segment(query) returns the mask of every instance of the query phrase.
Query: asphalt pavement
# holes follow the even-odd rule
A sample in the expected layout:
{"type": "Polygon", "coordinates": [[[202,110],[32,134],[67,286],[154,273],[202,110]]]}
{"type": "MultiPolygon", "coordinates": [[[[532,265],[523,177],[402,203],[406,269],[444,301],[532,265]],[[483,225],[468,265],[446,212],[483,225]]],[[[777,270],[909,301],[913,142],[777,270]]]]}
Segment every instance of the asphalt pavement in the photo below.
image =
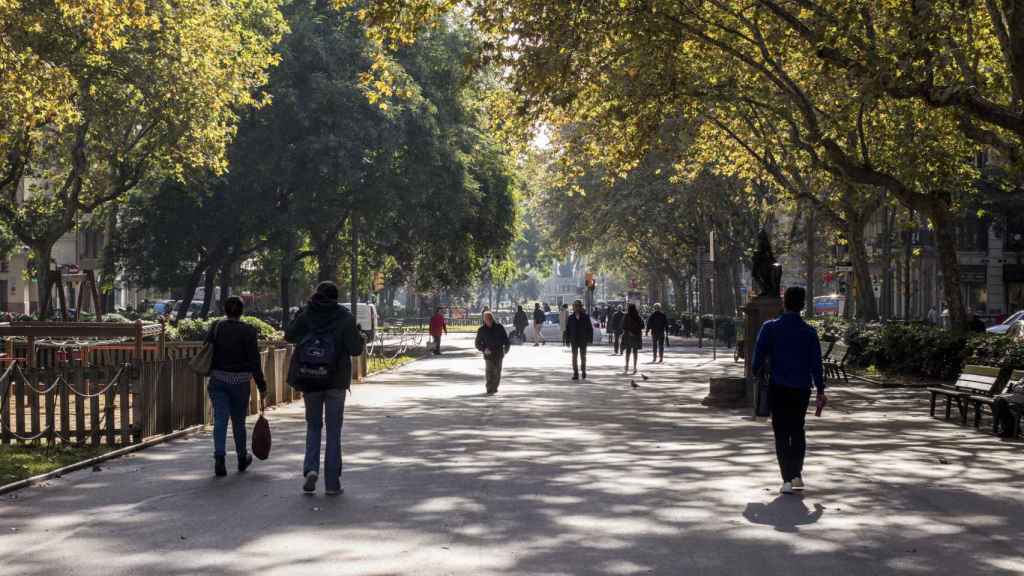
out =
{"type": "Polygon", "coordinates": [[[769,425],[738,410],[709,409],[700,404],[712,375],[738,374],[741,365],[692,349],[670,348],[664,365],[640,365],[648,379],[621,375],[621,358],[609,356],[607,346],[591,349],[588,381],[572,382],[568,351],[559,346],[515,346],[507,359],[499,395],[484,395],[483,362],[466,335],[449,337],[444,356],[427,358],[354,386],[344,424],[344,496],[301,494],[303,419],[299,405],[268,412],[275,439],[271,458],[245,473],[213,478],[211,437],[200,433],[0,498],[0,575],[452,575],[713,575],[1024,574],[1024,446],[929,417],[923,391],[853,385],[836,388],[823,418],[809,418],[809,448],[804,496],[781,496],[769,425]]]}

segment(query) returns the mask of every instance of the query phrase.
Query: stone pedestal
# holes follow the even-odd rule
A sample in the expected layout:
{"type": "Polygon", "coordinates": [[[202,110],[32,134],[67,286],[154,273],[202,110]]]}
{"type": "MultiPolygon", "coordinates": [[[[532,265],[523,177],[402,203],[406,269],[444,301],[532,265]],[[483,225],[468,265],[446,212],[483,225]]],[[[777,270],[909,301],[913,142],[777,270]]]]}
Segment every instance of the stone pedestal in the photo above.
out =
{"type": "Polygon", "coordinates": [[[709,394],[702,402],[703,405],[711,407],[730,408],[740,408],[746,406],[746,379],[737,377],[716,377],[710,379],[710,385],[709,394]]]}
{"type": "Polygon", "coordinates": [[[755,377],[753,378],[751,366],[753,361],[756,339],[763,322],[776,318],[783,312],[783,302],[781,298],[768,296],[759,296],[747,304],[743,309],[745,314],[744,333],[744,349],[745,361],[744,374],[747,384],[747,402],[753,411],[755,406],[757,394],[755,377]]]}

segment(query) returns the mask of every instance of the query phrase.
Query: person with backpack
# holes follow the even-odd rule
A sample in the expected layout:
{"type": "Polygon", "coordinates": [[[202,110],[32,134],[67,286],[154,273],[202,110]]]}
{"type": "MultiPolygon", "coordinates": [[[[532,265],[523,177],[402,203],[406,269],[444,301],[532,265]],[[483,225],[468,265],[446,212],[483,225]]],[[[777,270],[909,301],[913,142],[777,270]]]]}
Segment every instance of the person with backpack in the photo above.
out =
{"type": "Polygon", "coordinates": [[[590,317],[583,309],[582,301],[576,300],[573,305],[573,312],[566,321],[565,337],[571,346],[573,374],[572,380],[578,380],[580,376],[580,366],[582,369],[582,378],[586,380],[587,361],[586,356],[587,347],[593,340],[593,325],[590,317]],[[579,363],[576,357],[579,356],[579,363]]]}
{"type": "Polygon", "coordinates": [[[326,495],[337,495],[343,492],[340,482],[342,461],[341,452],[341,432],[346,395],[351,383],[351,357],[362,355],[364,343],[361,329],[352,313],[338,302],[339,290],[333,282],[321,282],[307,304],[296,316],[286,330],[285,340],[295,345],[288,374],[289,385],[303,393],[307,426],[305,456],[303,467],[303,492],[310,493],[315,491],[320,472],[321,435],[326,419],[326,453],[324,461],[324,483],[326,495]]]}
{"type": "Polygon", "coordinates": [[[635,304],[629,304],[622,325],[622,348],[625,354],[625,373],[629,373],[629,362],[631,354],[633,358],[633,374],[637,374],[637,364],[639,351],[642,347],[642,343],[644,327],[644,323],[635,304]]]}
{"type": "Polygon", "coordinates": [[[250,381],[255,380],[263,403],[266,395],[266,383],[262,369],[258,347],[256,328],[241,321],[245,303],[238,297],[234,296],[226,299],[224,303],[225,319],[214,322],[205,340],[213,344],[213,355],[207,390],[213,407],[214,427],[215,475],[219,477],[227,476],[225,459],[227,426],[231,420],[237,459],[237,470],[243,473],[253,462],[252,454],[247,450],[246,420],[250,399],[250,381]]]}
{"type": "Polygon", "coordinates": [[[478,330],[475,341],[475,346],[485,357],[486,391],[488,395],[496,394],[500,383],[503,359],[510,349],[510,342],[505,328],[495,320],[492,312],[488,310],[483,313],[483,323],[478,330]]]}

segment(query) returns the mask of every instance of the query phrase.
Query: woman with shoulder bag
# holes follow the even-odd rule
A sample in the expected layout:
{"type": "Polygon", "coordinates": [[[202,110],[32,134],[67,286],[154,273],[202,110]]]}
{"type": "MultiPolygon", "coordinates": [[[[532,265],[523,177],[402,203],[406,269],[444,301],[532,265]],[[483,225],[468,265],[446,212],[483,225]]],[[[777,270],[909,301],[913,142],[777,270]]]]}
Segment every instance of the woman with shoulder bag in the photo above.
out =
{"type": "Polygon", "coordinates": [[[215,476],[223,476],[227,474],[225,461],[227,425],[231,419],[237,459],[238,472],[243,472],[252,464],[253,458],[247,449],[246,421],[250,398],[250,381],[254,378],[261,395],[261,405],[266,393],[266,382],[262,371],[255,327],[240,321],[245,306],[239,297],[229,297],[224,303],[225,319],[214,322],[206,341],[213,343],[213,356],[209,378],[208,393],[213,406],[214,422],[215,476]]]}

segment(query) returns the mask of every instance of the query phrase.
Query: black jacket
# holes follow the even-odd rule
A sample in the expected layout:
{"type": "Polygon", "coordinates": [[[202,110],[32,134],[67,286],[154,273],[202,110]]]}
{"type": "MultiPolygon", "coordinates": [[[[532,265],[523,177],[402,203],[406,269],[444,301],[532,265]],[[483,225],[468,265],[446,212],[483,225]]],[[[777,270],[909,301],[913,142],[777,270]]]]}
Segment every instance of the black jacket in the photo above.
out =
{"type": "Polygon", "coordinates": [[[623,329],[623,322],[625,315],[621,310],[616,310],[612,316],[610,321],[609,328],[612,333],[621,334],[623,329]]]}
{"type": "Polygon", "coordinates": [[[500,323],[494,322],[490,328],[485,325],[481,325],[477,333],[475,341],[475,346],[481,352],[489,348],[496,357],[502,357],[510,350],[510,342],[506,330],[500,323]]]}
{"type": "MultiPolygon", "coordinates": [[[[351,383],[351,357],[362,355],[364,339],[357,329],[355,319],[349,310],[334,300],[315,294],[289,325],[285,333],[285,340],[293,344],[299,344],[306,335],[313,331],[329,330],[334,333],[336,340],[335,344],[338,357],[334,388],[347,389],[351,383]]],[[[301,386],[297,386],[294,376],[297,365],[298,353],[293,353],[288,379],[291,386],[301,391],[301,386]]]]}
{"type": "Polygon", "coordinates": [[[227,372],[242,373],[248,372],[252,375],[261,393],[266,393],[266,383],[262,368],[257,339],[257,332],[256,328],[239,320],[229,319],[219,320],[213,324],[207,336],[207,341],[214,342],[214,352],[211,366],[212,370],[219,370],[227,372]]]}
{"type": "Polygon", "coordinates": [[[514,318],[513,325],[518,329],[522,329],[529,325],[529,319],[525,311],[517,311],[514,318]]]}
{"type": "Polygon", "coordinates": [[[624,318],[622,326],[625,333],[632,334],[636,336],[642,336],[644,328],[644,323],[642,319],[638,317],[635,318],[627,314],[624,318]]]}
{"type": "Polygon", "coordinates": [[[656,334],[662,334],[666,331],[668,324],[667,316],[662,311],[654,311],[649,317],[647,321],[647,329],[656,334]]]}
{"type": "Polygon", "coordinates": [[[583,312],[579,319],[574,312],[569,315],[566,326],[566,336],[569,342],[578,346],[591,344],[594,336],[593,331],[593,325],[589,315],[583,312]]]}
{"type": "Polygon", "coordinates": [[[535,309],[533,315],[534,323],[542,323],[546,320],[546,315],[543,310],[539,309],[535,309]]]}

